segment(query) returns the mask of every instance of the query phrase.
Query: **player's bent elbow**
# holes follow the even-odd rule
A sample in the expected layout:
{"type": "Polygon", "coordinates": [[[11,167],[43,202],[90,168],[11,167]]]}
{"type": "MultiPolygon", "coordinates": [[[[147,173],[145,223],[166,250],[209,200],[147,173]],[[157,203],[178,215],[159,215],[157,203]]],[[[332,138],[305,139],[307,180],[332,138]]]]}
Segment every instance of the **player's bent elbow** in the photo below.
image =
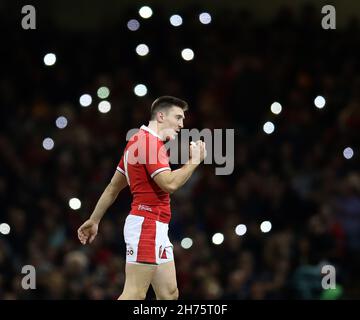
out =
{"type": "Polygon", "coordinates": [[[170,185],[161,185],[160,187],[163,191],[168,193],[171,194],[176,191],[176,188],[173,186],[169,184],[170,185]]]}
{"type": "Polygon", "coordinates": [[[167,188],[167,189],[166,193],[167,192],[170,194],[174,193],[177,189],[175,186],[171,185],[170,184],[167,188]]]}
{"type": "Polygon", "coordinates": [[[175,187],[173,176],[172,178],[171,172],[167,171],[164,171],[155,176],[154,179],[156,183],[163,191],[171,194],[178,189],[175,187]]]}

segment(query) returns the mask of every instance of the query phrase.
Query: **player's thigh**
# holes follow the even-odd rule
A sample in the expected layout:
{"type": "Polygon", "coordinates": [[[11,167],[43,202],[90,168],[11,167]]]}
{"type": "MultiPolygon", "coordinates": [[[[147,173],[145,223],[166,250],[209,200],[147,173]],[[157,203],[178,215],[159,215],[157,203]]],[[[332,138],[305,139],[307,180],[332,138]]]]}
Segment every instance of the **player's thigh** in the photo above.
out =
{"type": "Polygon", "coordinates": [[[126,276],[125,281],[124,291],[141,292],[146,292],[148,289],[156,270],[158,266],[157,265],[145,264],[126,263],[125,272],[126,276]]]}
{"type": "Polygon", "coordinates": [[[151,284],[157,296],[167,296],[173,294],[177,289],[176,270],[174,261],[169,262],[158,265],[155,271],[152,279],[151,284]]]}

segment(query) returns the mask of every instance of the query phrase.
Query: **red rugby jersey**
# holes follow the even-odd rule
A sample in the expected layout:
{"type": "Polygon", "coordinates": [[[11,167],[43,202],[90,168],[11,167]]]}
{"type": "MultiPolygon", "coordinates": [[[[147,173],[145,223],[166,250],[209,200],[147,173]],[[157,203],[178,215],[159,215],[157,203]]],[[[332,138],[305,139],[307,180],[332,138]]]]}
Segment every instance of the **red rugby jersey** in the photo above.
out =
{"type": "Polygon", "coordinates": [[[130,214],[142,216],[166,223],[169,223],[171,217],[170,202],[170,195],[159,187],[153,179],[157,174],[165,170],[171,170],[169,163],[169,157],[164,144],[160,137],[151,129],[143,125],[137,133],[133,136],[127,144],[122,157],[117,167],[118,171],[126,176],[133,198],[130,214]]]}

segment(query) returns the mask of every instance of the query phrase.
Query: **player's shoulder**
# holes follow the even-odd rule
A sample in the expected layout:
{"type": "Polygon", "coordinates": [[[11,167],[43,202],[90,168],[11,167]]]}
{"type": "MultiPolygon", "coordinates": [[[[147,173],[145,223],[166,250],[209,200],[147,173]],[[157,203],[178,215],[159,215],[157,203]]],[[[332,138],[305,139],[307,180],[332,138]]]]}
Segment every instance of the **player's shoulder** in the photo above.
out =
{"type": "Polygon", "coordinates": [[[126,148],[127,148],[133,144],[138,142],[144,135],[143,131],[139,129],[138,131],[133,134],[130,138],[129,137],[127,141],[126,148]]]}
{"type": "Polygon", "coordinates": [[[158,139],[144,130],[139,129],[136,133],[132,135],[128,141],[124,150],[124,151],[141,149],[146,150],[153,149],[157,149],[163,145],[163,143],[158,139]]]}

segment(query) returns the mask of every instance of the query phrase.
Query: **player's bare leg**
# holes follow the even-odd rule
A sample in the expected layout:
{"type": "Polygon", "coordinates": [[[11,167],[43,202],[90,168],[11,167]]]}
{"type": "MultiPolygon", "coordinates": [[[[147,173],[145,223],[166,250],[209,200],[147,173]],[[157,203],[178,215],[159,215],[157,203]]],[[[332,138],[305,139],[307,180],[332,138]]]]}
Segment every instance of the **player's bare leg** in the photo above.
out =
{"type": "Polygon", "coordinates": [[[154,274],[152,279],[151,284],[155,292],[157,300],[177,300],[179,295],[177,286],[176,275],[175,265],[174,260],[166,263],[158,265],[158,266],[154,274]]]}
{"type": "Polygon", "coordinates": [[[126,263],[125,272],[126,273],[124,289],[118,300],[144,300],[150,284],[157,267],[157,265],[138,264],[130,263],[126,263]]]}

